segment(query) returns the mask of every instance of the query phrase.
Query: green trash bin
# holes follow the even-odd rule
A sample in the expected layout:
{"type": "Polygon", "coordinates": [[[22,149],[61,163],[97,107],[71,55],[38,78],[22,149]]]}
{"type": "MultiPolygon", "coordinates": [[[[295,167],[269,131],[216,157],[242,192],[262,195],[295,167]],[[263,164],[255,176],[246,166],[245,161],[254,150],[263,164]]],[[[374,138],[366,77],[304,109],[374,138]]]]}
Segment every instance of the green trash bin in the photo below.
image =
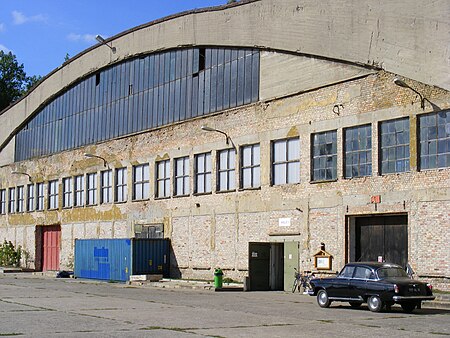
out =
{"type": "Polygon", "coordinates": [[[222,288],[223,284],[223,273],[221,269],[220,268],[216,268],[214,274],[214,285],[216,289],[218,289],[222,288]]]}

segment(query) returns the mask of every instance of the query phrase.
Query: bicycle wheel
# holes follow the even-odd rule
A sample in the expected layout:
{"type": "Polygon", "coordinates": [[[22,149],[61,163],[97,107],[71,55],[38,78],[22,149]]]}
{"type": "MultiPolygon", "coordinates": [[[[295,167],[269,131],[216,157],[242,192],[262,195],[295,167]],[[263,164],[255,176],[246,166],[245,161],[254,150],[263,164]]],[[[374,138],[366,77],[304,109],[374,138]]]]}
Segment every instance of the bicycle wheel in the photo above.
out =
{"type": "Polygon", "coordinates": [[[292,293],[294,293],[298,287],[299,280],[297,279],[295,279],[293,285],[292,289],[292,293]]]}

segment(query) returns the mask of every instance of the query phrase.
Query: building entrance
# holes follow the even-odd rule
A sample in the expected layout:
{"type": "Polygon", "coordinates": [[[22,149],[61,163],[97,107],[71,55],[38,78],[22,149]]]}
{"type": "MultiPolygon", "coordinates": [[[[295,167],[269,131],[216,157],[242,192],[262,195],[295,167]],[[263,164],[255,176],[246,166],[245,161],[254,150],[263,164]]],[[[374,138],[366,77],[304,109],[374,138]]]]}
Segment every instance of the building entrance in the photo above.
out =
{"type": "Polygon", "coordinates": [[[407,215],[382,215],[384,216],[355,217],[350,220],[351,231],[350,235],[351,239],[350,256],[350,260],[359,261],[377,261],[380,259],[387,262],[398,264],[405,268],[408,261],[408,222],[407,215]]]}
{"type": "Polygon", "coordinates": [[[284,272],[283,243],[268,243],[260,242],[258,243],[249,243],[249,275],[250,291],[283,290],[284,272]]]}
{"type": "Polygon", "coordinates": [[[60,254],[60,247],[61,229],[60,225],[53,225],[51,226],[38,226],[36,229],[36,269],[44,271],[55,271],[59,270],[60,254]]]}

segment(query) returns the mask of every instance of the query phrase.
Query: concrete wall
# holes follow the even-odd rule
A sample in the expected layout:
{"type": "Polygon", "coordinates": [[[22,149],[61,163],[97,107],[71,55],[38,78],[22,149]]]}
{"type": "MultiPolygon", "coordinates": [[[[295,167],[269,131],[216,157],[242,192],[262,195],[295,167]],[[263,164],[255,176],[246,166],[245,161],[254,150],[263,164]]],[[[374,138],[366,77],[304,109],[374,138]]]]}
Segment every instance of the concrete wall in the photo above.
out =
{"type": "MultiPolygon", "coordinates": [[[[118,35],[108,41],[118,50],[114,55],[107,46],[97,46],[79,54],[69,62],[52,73],[26,97],[0,115],[2,130],[0,134],[0,149],[7,145],[14,132],[26,118],[54,95],[87,74],[105,66],[139,54],[182,46],[201,45],[256,46],[263,48],[280,50],[367,65],[373,65],[418,81],[450,90],[449,44],[450,40],[450,1],[394,0],[390,1],[364,0],[356,2],[350,0],[324,1],[307,0],[300,2],[296,0],[258,0],[239,3],[231,6],[189,13],[141,26],[118,35]]],[[[13,149],[6,152],[0,151],[0,166],[13,162],[13,149]]]]}

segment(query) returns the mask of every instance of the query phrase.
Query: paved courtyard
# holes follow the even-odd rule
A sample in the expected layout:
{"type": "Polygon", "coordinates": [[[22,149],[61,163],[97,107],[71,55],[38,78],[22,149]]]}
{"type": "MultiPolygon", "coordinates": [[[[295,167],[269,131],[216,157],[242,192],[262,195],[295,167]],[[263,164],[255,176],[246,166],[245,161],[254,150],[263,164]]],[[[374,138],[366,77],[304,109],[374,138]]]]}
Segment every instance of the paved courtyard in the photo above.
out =
{"type": "Polygon", "coordinates": [[[319,337],[359,337],[368,336],[395,337],[427,337],[450,336],[450,310],[422,309],[412,314],[404,314],[397,305],[390,312],[372,313],[365,307],[355,310],[344,304],[333,303],[330,309],[320,309],[315,302],[315,298],[304,295],[279,292],[220,292],[178,289],[165,289],[68,279],[54,279],[24,274],[0,274],[0,336],[55,337],[59,336],[70,337],[298,337],[302,336],[319,337]]]}

